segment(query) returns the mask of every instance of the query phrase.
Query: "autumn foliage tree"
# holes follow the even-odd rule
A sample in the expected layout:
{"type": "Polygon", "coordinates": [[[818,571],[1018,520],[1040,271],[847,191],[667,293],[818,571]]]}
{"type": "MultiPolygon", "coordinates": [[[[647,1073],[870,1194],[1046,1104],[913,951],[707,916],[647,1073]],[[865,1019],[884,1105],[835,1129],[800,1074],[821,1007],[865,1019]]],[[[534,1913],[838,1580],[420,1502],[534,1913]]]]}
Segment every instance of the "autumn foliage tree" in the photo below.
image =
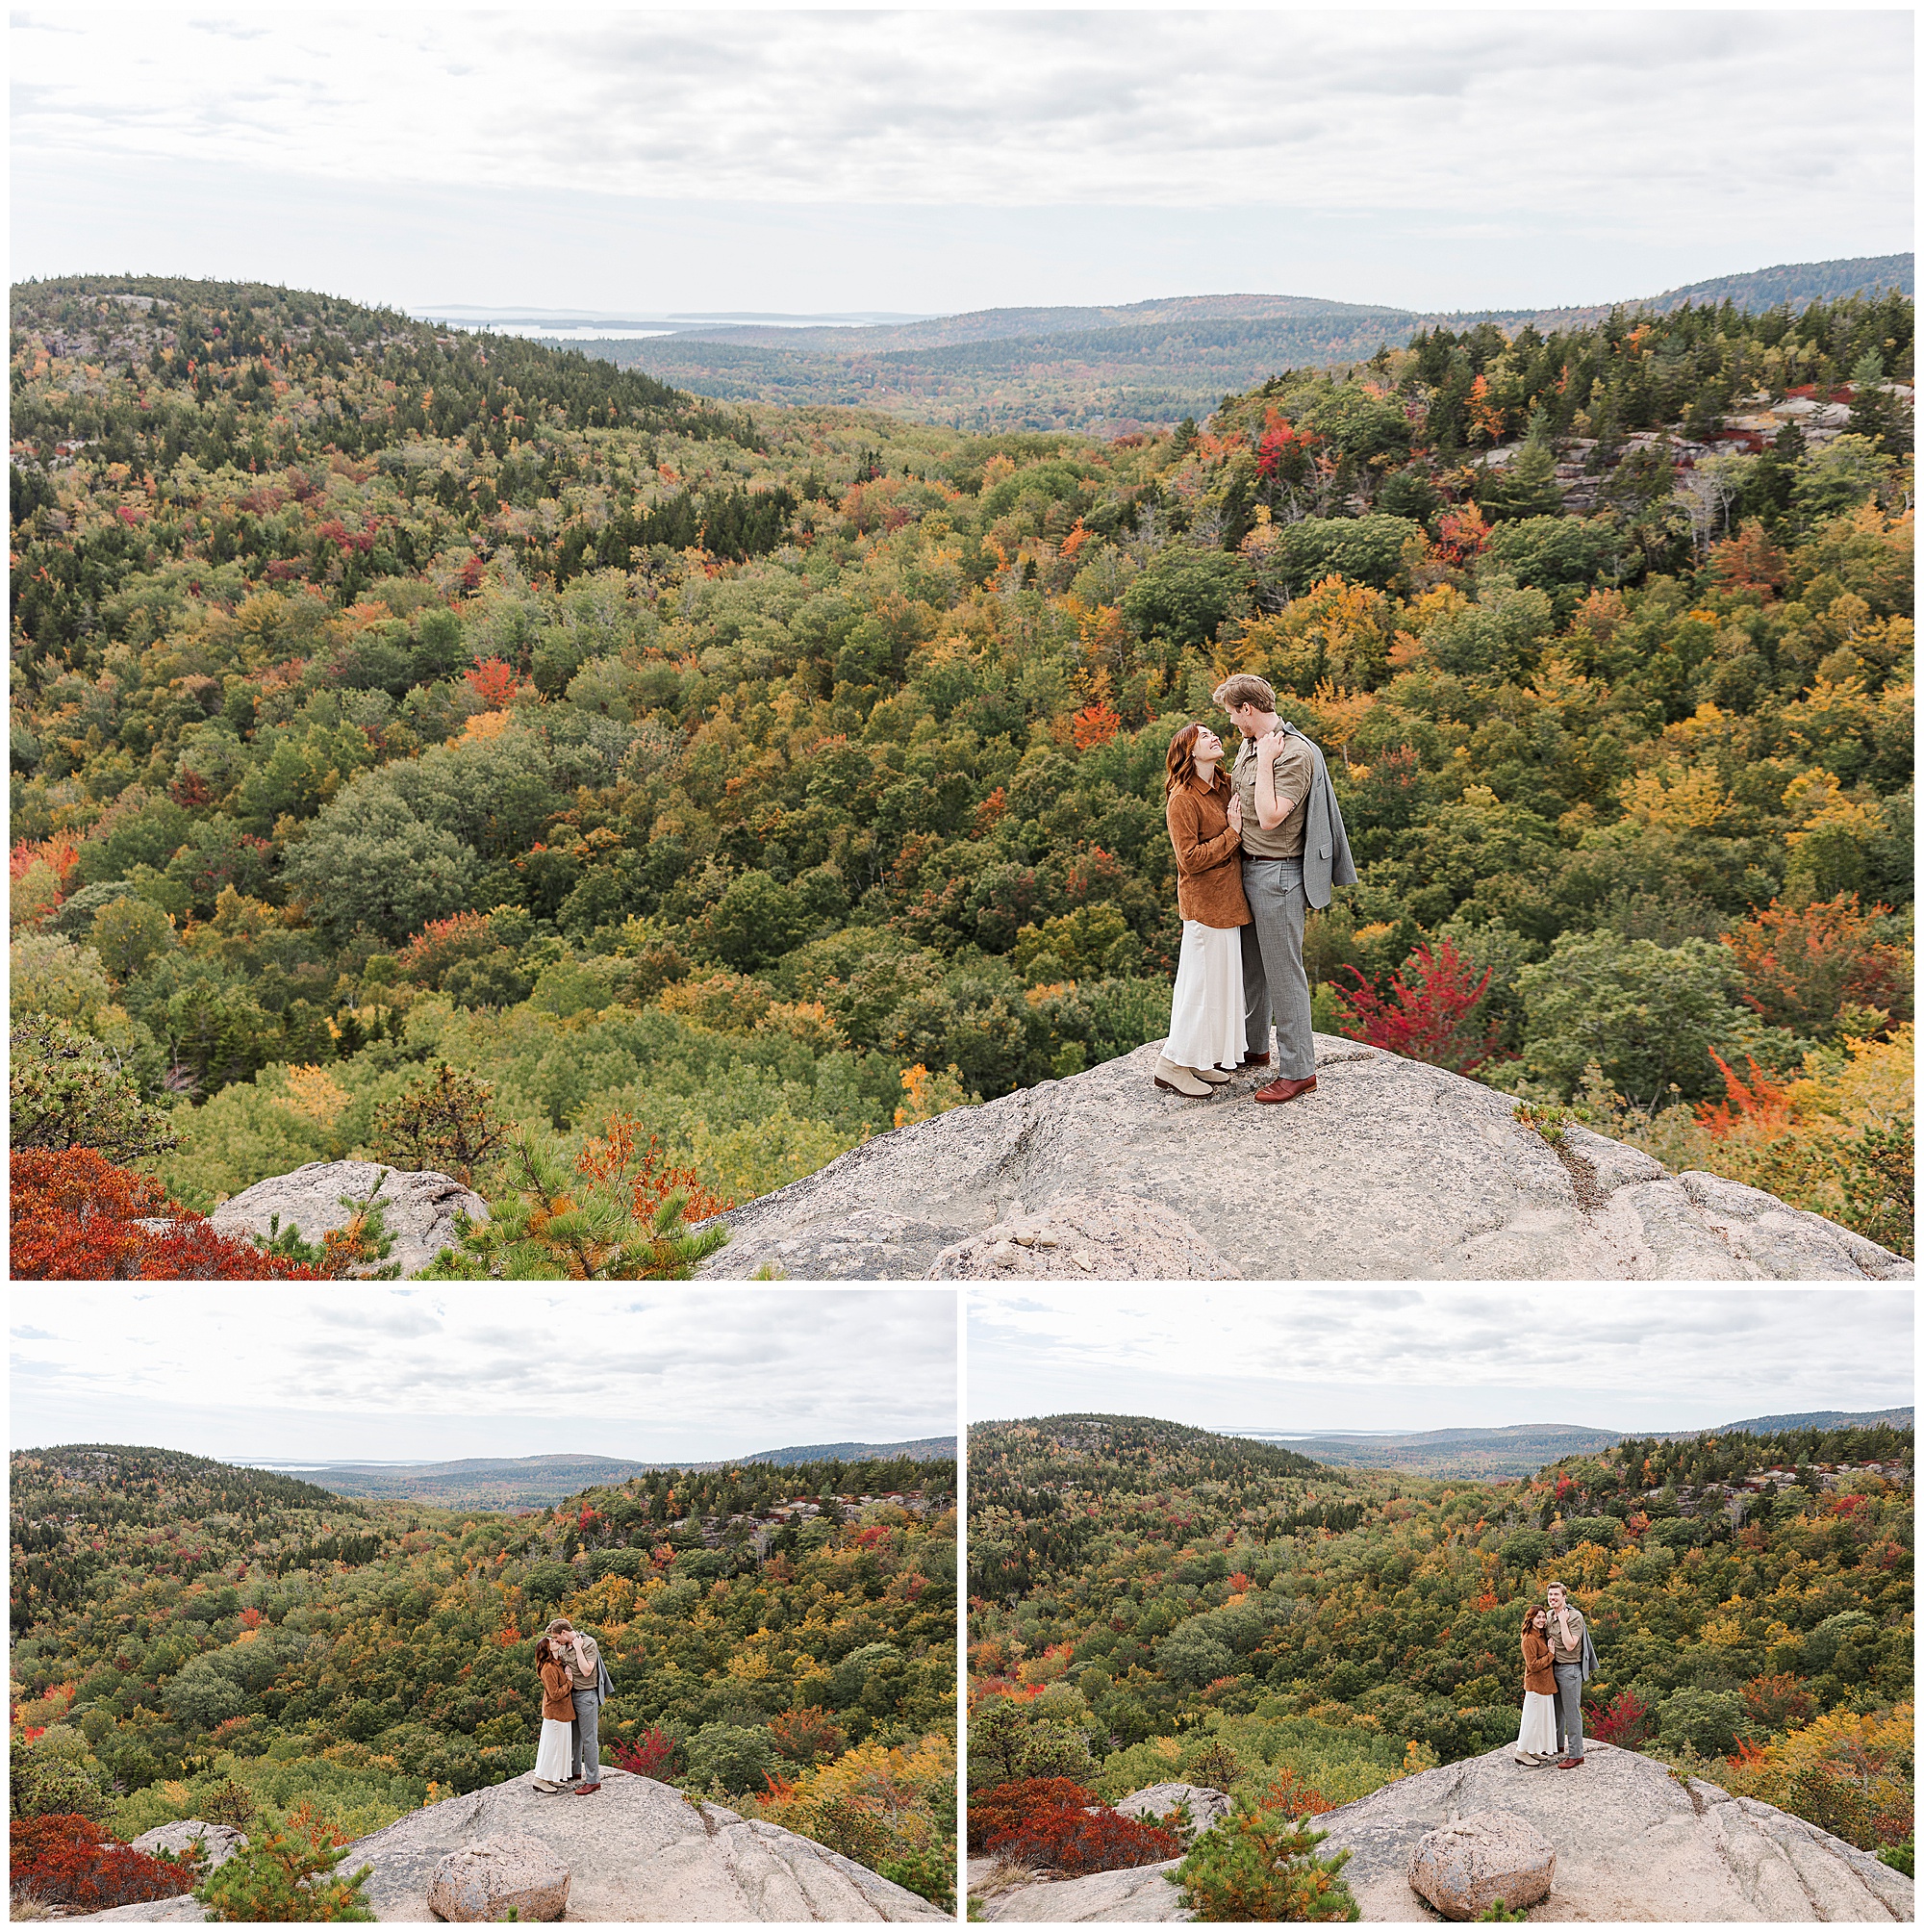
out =
{"type": "Polygon", "coordinates": [[[1810,1035],[1827,1032],[1845,1004],[1903,1021],[1911,1010],[1911,956],[1906,949],[1879,936],[1879,924],[1891,910],[1881,904],[1863,912],[1856,893],[1841,893],[1829,900],[1794,905],[1776,899],[1724,934],[1721,942],[1732,951],[1742,974],[1742,999],[1768,1023],[1810,1035]]]}

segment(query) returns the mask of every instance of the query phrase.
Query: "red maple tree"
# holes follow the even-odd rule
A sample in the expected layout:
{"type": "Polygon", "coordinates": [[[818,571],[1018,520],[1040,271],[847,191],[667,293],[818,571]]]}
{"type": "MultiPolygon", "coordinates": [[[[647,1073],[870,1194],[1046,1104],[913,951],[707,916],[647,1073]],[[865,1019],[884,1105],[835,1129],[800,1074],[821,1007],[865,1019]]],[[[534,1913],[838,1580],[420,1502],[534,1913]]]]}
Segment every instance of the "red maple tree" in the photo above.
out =
{"type": "Polygon", "coordinates": [[[511,667],[497,656],[491,656],[472,667],[464,675],[470,688],[489,709],[502,709],[511,702],[518,691],[516,676],[511,667]]]}

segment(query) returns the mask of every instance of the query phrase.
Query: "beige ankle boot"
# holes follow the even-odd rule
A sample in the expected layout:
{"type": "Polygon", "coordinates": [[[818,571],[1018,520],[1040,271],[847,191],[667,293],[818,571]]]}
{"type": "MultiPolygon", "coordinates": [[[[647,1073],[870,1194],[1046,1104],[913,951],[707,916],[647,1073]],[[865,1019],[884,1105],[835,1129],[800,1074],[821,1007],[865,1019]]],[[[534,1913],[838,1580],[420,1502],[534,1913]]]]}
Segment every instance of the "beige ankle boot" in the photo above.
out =
{"type": "Polygon", "coordinates": [[[1179,1066],[1163,1055],[1158,1056],[1154,1076],[1154,1085],[1158,1088],[1178,1093],[1191,1098],[1208,1097],[1216,1090],[1211,1085],[1201,1080],[1189,1069],[1179,1066]]]}

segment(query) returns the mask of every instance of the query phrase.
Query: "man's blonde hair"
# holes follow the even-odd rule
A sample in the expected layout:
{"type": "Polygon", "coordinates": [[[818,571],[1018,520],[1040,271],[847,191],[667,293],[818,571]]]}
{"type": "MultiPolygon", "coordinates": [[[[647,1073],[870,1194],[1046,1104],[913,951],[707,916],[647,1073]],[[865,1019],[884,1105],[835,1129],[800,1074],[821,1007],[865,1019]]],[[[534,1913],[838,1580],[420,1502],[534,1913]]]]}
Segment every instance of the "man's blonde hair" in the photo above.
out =
{"type": "Polygon", "coordinates": [[[1212,702],[1230,712],[1247,703],[1253,703],[1264,713],[1274,713],[1276,706],[1276,694],[1270,682],[1253,674],[1239,673],[1231,675],[1212,692],[1212,702]]]}

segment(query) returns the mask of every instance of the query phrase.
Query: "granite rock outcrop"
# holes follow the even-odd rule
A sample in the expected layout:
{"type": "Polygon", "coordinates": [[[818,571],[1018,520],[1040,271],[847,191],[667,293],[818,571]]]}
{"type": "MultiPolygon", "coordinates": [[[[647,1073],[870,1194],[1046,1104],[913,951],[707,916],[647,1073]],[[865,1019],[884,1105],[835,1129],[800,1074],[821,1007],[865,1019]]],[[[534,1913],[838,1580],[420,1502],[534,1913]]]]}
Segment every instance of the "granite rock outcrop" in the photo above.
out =
{"type": "MultiPolygon", "coordinates": [[[[367,1894],[377,1920],[429,1922],[436,1875],[447,1858],[503,1835],[533,1840],[569,1872],[566,1922],[886,1922],[948,1920],[930,1901],[811,1840],[648,1779],[604,1767],[602,1789],[591,1795],[541,1793],[529,1772],[490,1788],[431,1804],[347,1846],[339,1868],[345,1875],[369,1867],[367,1894]]],[[[149,1920],[204,1919],[206,1910],[187,1896],[115,1909],[93,1918],[149,1920]]]]}
{"type": "Polygon", "coordinates": [[[305,1242],[318,1246],[327,1233],[347,1227],[355,1209],[342,1204],[377,1199],[383,1208],[384,1225],[393,1246],[384,1261],[354,1270],[359,1275],[396,1270],[403,1279],[429,1267],[442,1248],[460,1245],[455,1214],[464,1209],[476,1223],[490,1218],[484,1199],[450,1176],[437,1172],[397,1170],[373,1161],[309,1162],[290,1173],[265,1180],[221,1203],[208,1218],[217,1233],[268,1238],[277,1218],[280,1230],[294,1228],[305,1242]]]}
{"type": "MultiPolygon", "coordinates": [[[[1634,1753],[1592,1742],[1581,1772],[1518,1765],[1509,1746],[1397,1781],[1313,1820],[1328,1836],[1319,1855],[1352,1852],[1343,1873],[1367,1921],[1421,1921],[1433,1910],[1411,1885],[1411,1862],[1426,1838],[1478,1817],[1500,1813],[1538,1836],[1555,1853],[1554,1874],[1546,1894],[1530,1908],[1532,1919],[1561,1921],[1908,1922],[1914,1918],[1914,1882],[1865,1852],[1789,1814],[1698,1780],[1673,1777],[1667,1767],[1634,1753]]],[[[983,1900],[984,1919],[1042,1922],[1166,1922],[1189,1918],[1168,1879],[1177,1861],[1010,1888],[983,1900]]]]}
{"type": "Polygon", "coordinates": [[[1349,1040],[1317,1035],[1317,1090],[1280,1106],[1252,1103],[1261,1072],[1244,1072],[1211,1098],[1191,1100],[1153,1087],[1157,1042],[1088,1071],[876,1137],[803,1179],[727,1212],[731,1242],[702,1272],[739,1278],[766,1265],[797,1280],[920,1278],[1514,1280],[1894,1280],[1912,1276],[1910,1262],[1828,1219],[1707,1172],[1669,1173],[1649,1155],[1572,1125],[1555,1148],[1516,1119],[1510,1098],[1474,1080],[1349,1040]]]}

